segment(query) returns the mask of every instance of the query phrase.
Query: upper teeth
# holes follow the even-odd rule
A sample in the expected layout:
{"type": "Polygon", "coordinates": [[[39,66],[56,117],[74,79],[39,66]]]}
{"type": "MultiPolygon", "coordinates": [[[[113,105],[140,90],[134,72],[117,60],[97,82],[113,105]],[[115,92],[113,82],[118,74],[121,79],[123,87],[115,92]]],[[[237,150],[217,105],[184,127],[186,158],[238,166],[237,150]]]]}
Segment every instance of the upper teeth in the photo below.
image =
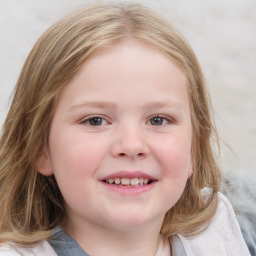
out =
{"type": "Polygon", "coordinates": [[[141,177],[140,178],[134,177],[136,178],[112,178],[106,179],[106,182],[110,184],[123,185],[129,186],[128,185],[134,186],[148,184],[149,180],[149,179],[141,177]]]}

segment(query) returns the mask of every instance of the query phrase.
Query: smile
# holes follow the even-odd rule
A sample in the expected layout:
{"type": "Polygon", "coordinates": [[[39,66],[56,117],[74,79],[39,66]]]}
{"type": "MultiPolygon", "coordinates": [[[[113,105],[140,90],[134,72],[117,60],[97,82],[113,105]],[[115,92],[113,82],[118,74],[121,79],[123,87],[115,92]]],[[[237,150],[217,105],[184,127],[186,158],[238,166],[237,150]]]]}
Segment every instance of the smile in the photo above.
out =
{"type": "Polygon", "coordinates": [[[115,178],[111,178],[103,180],[105,182],[109,184],[111,184],[121,186],[128,186],[132,187],[141,186],[149,184],[153,182],[154,181],[147,178],[140,177],[128,178],[121,178],[117,177],[115,178]]]}

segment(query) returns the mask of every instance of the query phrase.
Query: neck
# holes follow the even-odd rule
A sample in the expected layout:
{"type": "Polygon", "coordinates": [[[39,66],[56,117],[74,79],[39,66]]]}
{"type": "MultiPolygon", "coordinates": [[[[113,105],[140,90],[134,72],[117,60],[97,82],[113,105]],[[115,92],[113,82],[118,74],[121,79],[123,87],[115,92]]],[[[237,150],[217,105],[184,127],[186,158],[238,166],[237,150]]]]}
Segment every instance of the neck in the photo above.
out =
{"type": "Polygon", "coordinates": [[[81,222],[79,226],[69,223],[64,226],[65,231],[74,239],[76,240],[81,247],[87,254],[97,256],[104,255],[121,256],[119,255],[126,256],[130,255],[137,256],[145,255],[150,256],[155,256],[158,249],[160,238],[160,234],[161,222],[157,221],[152,225],[145,225],[137,227],[129,228],[116,229],[103,227],[96,225],[92,225],[91,223],[87,223],[81,227],[81,222]]]}

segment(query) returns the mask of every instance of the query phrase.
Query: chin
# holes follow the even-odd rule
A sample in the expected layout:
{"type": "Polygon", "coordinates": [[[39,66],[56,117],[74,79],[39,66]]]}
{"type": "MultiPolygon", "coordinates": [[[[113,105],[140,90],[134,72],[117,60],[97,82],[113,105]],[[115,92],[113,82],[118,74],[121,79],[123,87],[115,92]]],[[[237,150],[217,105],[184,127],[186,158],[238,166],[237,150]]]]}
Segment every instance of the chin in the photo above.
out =
{"type": "Polygon", "coordinates": [[[162,224],[164,217],[164,215],[158,216],[150,216],[137,211],[137,212],[133,214],[129,212],[130,213],[121,214],[114,217],[113,215],[110,221],[108,219],[109,224],[116,229],[120,230],[137,229],[141,227],[142,229],[144,226],[148,226],[151,224],[156,225],[154,224],[159,223],[160,228],[162,224]]]}

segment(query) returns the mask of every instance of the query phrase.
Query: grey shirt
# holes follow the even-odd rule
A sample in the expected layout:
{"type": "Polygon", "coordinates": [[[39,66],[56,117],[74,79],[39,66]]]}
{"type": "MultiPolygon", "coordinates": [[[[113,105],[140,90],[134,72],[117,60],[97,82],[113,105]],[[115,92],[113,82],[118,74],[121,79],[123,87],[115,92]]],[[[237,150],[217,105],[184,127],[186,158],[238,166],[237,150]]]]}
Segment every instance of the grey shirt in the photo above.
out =
{"type": "MultiPolygon", "coordinates": [[[[58,256],[89,256],[79,245],[76,241],[72,238],[61,228],[56,228],[52,231],[52,235],[51,238],[49,242],[51,246],[52,246],[58,256]]],[[[172,239],[172,256],[185,256],[187,255],[183,246],[183,245],[178,236],[174,236],[172,239]]]]}
{"type": "Polygon", "coordinates": [[[67,234],[63,229],[59,228],[55,228],[52,232],[52,235],[49,242],[50,244],[53,248],[58,256],[89,256],[79,245],[76,241],[67,234]]]}

